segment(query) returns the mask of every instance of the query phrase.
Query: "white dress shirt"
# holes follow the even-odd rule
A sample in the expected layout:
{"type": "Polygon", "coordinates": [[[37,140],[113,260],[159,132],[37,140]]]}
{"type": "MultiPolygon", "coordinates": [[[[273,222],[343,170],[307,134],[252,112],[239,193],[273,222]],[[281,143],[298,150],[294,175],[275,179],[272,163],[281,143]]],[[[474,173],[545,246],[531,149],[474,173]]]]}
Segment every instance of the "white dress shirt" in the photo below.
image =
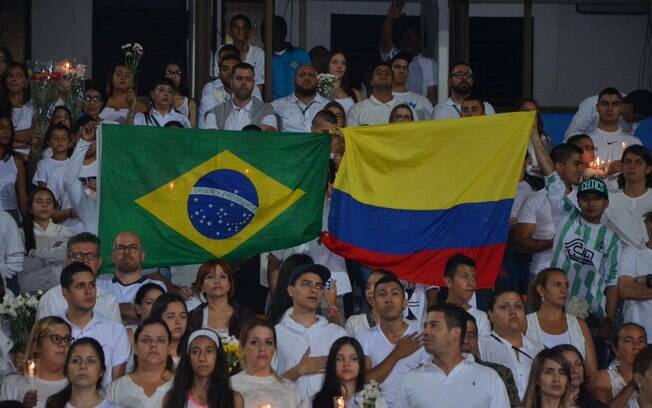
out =
{"type": "Polygon", "coordinates": [[[433,362],[429,362],[406,374],[398,387],[395,408],[402,408],[456,408],[460,407],[471,408],[510,408],[510,401],[504,383],[496,371],[488,367],[475,363],[471,357],[463,360],[447,374],[433,362]]]}
{"type": "Polygon", "coordinates": [[[281,131],[286,132],[294,132],[305,133],[311,131],[312,123],[314,116],[330,101],[318,94],[306,105],[298,99],[295,92],[285,97],[277,99],[271,103],[276,113],[281,118],[281,131]]]}

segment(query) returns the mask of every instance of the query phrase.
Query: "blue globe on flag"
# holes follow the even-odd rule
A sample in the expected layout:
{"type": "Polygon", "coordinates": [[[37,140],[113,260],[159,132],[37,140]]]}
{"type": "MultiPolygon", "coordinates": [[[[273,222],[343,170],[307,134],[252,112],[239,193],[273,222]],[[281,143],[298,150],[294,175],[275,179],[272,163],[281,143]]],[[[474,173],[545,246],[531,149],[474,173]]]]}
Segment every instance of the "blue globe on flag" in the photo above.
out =
{"type": "Polygon", "coordinates": [[[189,220],[195,229],[207,238],[219,240],[230,238],[244,229],[251,221],[255,215],[259,205],[258,195],[254,185],[244,174],[234,170],[221,169],[210,172],[201,177],[194,185],[189,195],[187,208],[189,220]]]}

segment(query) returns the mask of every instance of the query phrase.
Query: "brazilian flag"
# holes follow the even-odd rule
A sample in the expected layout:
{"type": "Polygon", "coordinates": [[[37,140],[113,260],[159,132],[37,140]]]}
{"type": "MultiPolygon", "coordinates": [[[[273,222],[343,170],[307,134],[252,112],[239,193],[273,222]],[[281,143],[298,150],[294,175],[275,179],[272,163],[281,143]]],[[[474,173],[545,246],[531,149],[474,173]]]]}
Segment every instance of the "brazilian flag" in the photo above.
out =
{"type": "Polygon", "coordinates": [[[261,252],[291,247],[315,238],[322,229],[322,208],[327,183],[330,140],[328,135],[311,134],[255,132],[238,132],[131,126],[102,125],[98,146],[100,150],[100,201],[99,236],[104,243],[102,253],[105,263],[110,260],[111,244],[118,233],[130,230],[141,237],[146,254],[144,267],[201,263],[216,257],[238,262],[261,252]]]}

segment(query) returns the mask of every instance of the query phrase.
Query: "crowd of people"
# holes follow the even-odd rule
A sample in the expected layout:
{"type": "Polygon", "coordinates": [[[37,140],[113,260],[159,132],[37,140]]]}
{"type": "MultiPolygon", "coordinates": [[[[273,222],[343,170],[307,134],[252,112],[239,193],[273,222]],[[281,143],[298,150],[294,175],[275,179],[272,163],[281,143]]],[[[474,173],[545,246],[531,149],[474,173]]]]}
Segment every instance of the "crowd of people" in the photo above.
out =
{"type": "MultiPolygon", "coordinates": [[[[402,2],[392,2],[381,31],[380,59],[363,84],[351,84],[346,53],[316,47],[309,53],[286,42],[287,26],[282,17],[273,18],[272,103],[264,103],[261,92],[264,82],[264,51],[250,43],[251,22],[246,15],[233,15],[229,25],[234,44],[223,45],[216,56],[219,76],[204,86],[200,101],[189,98],[181,65],[169,62],[144,102],[130,86],[130,68],[119,62],[111,69],[105,86],[94,80],[86,80],[80,118],[73,118],[64,103],[65,83],[45,134],[37,133],[26,64],[12,60],[9,50],[0,46],[0,294],[4,298],[43,290],[25,351],[13,348],[5,326],[0,330],[0,407],[202,408],[259,407],[271,408],[408,407],[652,407],[652,347],[648,346],[648,331],[652,325],[652,154],[634,134],[640,122],[652,114],[652,92],[640,89],[626,94],[610,86],[581,102],[562,143],[552,147],[533,99],[516,102],[514,111],[537,111],[512,211],[504,269],[492,290],[477,289],[477,273],[483,267],[461,252],[447,259],[443,289],[401,279],[388,271],[368,269],[329,251],[316,239],[296,247],[258,255],[246,263],[234,265],[219,259],[182,267],[196,276],[191,288],[171,282],[176,268],[142,269],[148,243],[129,230],[119,233],[111,244],[112,274],[102,275],[98,219],[96,129],[102,123],[142,126],[311,133],[327,133],[336,128],[496,114],[492,105],[474,92],[474,72],[468,63],[453,63],[448,74],[449,99],[433,105],[437,87],[434,61],[422,55],[417,29],[400,26],[402,2]],[[318,92],[320,73],[333,74],[332,90],[318,92]],[[39,361],[35,377],[27,374],[23,361],[39,361]],[[240,362],[235,364],[228,345],[238,342],[240,362]]],[[[331,171],[336,174],[345,145],[333,134],[331,171]]],[[[323,206],[328,213],[328,191],[323,206]]]]}

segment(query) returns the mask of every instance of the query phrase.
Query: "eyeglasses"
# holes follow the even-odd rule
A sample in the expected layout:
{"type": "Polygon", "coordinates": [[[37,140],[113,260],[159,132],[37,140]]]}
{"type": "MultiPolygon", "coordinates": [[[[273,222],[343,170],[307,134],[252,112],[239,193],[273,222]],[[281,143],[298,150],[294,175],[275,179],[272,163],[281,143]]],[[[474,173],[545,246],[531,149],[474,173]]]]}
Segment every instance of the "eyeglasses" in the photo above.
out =
{"type": "Polygon", "coordinates": [[[98,259],[100,255],[96,252],[74,252],[69,255],[69,258],[75,261],[82,262],[86,260],[90,261],[94,261],[98,259]]]}
{"type": "Polygon", "coordinates": [[[182,72],[183,71],[178,70],[174,71],[169,70],[167,71],[166,72],[166,76],[181,76],[182,72]]]}
{"type": "Polygon", "coordinates": [[[469,78],[469,79],[473,78],[473,73],[469,72],[455,72],[451,74],[451,77],[454,78],[458,79],[469,78]]]}
{"type": "Polygon", "coordinates": [[[51,335],[46,335],[41,338],[48,338],[51,343],[55,345],[61,345],[62,343],[67,346],[71,344],[74,339],[70,336],[62,336],[55,334],[49,334],[51,335]]]}
{"type": "Polygon", "coordinates": [[[84,98],[85,102],[98,102],[102,101],[102,97],[98,95],[99,96],[95,96],[87,95],[84,98]]]}
{"type": "Polygon", "coordinates": [[[133,244],[126,246],[122,245],[118,245],[113,247],[113,251],[122,253],[127,252],[133,254],[139,251],[142,248],[138,245],[133,244]]]}

